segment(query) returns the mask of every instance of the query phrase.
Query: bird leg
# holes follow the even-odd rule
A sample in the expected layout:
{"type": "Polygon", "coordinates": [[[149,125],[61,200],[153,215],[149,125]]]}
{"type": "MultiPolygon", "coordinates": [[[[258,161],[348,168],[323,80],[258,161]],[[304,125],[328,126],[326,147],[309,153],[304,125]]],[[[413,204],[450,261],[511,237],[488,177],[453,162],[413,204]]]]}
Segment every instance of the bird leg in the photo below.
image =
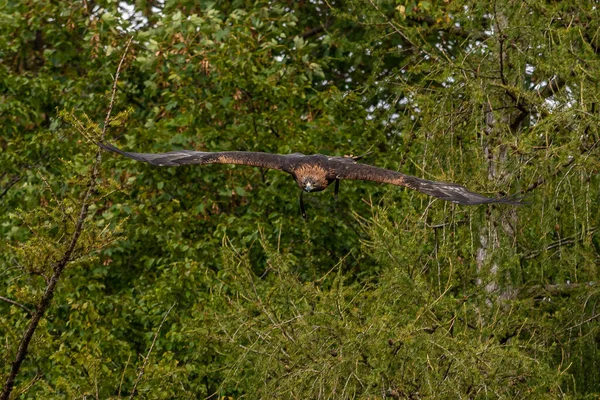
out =
{"type": "Polygon", "coordinates": [[[339,180],[337,179],[335,180],[334,193],[334,197],[337,202],[339,190],[339,180]]]}
{"type": "Polygon", "coordinates": [[[306,221],[307,217],[304,205],[303,198],[303,193],[301,190],[300,195],[299,202],[300,206],[301,214],[303,218],[304,219],[305,219],[306,221]]]}

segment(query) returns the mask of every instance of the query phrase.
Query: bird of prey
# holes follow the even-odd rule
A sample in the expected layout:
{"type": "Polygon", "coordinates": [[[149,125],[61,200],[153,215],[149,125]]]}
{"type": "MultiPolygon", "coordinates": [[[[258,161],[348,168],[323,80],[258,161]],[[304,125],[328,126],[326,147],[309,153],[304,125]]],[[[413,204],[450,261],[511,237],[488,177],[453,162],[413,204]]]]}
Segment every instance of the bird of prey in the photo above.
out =
{"type": "Polygon", "coordinates": [[[328,156],[320,154],[308,155],[297,153],[284,155],[259,152],[234,151],[210,152],[183,150],[160,153],[141,153],[127,152],[109,144],[97,143],[103,149],[120,154],[132,159],[159,166],[177,166],[189,164],[233,164],[253,166],[263,168],[280,170],[291,174],[302,191],[300,197],[300,204],[302,215],[306,218],[302,196],[302,192],[319,192],[327,188],[331,183],[335,182],[335,196],[339,189],[339,180],[343,179],[372,181],[406,187],[441,199],[459,204],[472,205],[495,203],[518,205],[522,202],[513,196],[497,198],[490,198],[470,191],[463,186],[457,184],[432,181],[369,165],[357,163],[358,157],[350,157],[328,156]]]}

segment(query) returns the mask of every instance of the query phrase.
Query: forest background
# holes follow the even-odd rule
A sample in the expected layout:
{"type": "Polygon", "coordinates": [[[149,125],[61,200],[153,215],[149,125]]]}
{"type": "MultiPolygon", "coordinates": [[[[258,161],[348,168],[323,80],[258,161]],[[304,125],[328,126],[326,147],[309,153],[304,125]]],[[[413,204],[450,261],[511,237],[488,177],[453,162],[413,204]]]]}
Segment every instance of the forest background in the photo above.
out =
{"type": "Polygon", "coordinates": [[[0,374],[3,398],[301,398],[597,398],[600,394],[599,266],[600,18],[596,1],[376,1],[77,1],[0,1],[0,374]],[[297,186],[287,174],[239,166],[158,168],[100,151],[88,138],[101,138],[130,151],[162,152],[180,149],[319,153],[338,155],[370,153],[365,162],[429,179],[456,182],[490,196],[514,193],[526,195],[526,206],[458,206],[398,187],[344,180],[337,202],[331,190],[306,197],[308,221],[299,214],[297,186]]]}

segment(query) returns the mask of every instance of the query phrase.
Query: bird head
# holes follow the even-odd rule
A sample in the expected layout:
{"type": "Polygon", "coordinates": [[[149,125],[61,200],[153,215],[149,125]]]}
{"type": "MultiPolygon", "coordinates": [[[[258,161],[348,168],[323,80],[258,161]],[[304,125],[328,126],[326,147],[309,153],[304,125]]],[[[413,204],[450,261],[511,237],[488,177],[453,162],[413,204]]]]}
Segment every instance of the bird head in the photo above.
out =
{"type": "Polygon", "coordinates": [[[322,182],[321,182],[316,179],[312,177],[305,177],[298,182],[301,189],[306,192],[316,192],[324,190],[327,186],[322,184],[322,182]]]}
{"type": "Polygon", "coordinates": [[[314,162],[304,162],[294,168],[293,175],[300,189],[307,192],[317,192],[326,189],[329,183],[329,179],[328,170],[319,164],[318,159],[314,162]]]}
{"type": "Polygon", "coordinates": [[[305,178],[302,183],[302,189],[307,192],[310,192],[316,189],[317,186],[313,179],[309,178],[305,178]]]}

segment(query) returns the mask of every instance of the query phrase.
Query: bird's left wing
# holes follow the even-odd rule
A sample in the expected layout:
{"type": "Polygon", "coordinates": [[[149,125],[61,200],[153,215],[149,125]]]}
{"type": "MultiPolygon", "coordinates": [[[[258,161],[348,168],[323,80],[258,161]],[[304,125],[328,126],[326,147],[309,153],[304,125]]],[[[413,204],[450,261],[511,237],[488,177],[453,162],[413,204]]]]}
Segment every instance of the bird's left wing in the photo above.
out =
{"type": "Polygon", "coordinates": [[[490,198],[470,191],[463,186],[451,183],[431,181],[404,174],[394,171],[363,164],[344,162],[340,162],[335,169],[336,179],[366,180],[402,186],[448,201],[460,204],[473,205],[491,203],[500,203],[517,205],[522,203],[514,197],[490,198]]]}
{"type": "Polygon", "coordinates": [[[253,166],[264,168],[283,170],[289,173],[289,156],[276,154],[257,152],[234,151],[216,152],[207,152],[184,150],[161,153],[141,153],[127,152],[109,144],[96,143],[105,150],[120,154],[132,159],[160,166],[177,166],[189,164],[233,164],[253,166]]]}

